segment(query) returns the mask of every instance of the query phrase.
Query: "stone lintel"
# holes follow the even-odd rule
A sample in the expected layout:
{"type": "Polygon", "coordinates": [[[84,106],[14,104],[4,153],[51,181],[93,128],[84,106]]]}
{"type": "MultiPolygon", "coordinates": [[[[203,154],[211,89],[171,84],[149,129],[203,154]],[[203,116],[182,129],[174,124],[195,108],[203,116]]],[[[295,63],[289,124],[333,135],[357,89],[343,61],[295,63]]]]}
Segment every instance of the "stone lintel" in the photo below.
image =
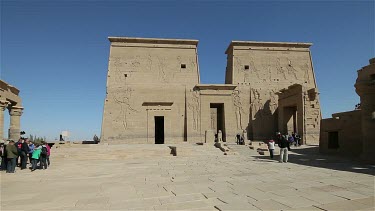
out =
{"type": "Polygon", "coordinates": [[[234,46],[240,46],[259,47],[269,48],[276,47],[296,48],[304,48],[308,49],[311,45],[312,47],[312,43],[308,43],[290,42],[273,42],[253,41],[232,41],[228,47],[225,53],[227,54],[232,50],[234,46]]]}
{"type": "Polygon", "coordinates": [[[143,101],[142,106],[172,106],[173,104],[173,102],[144,102],[143,101]]]}
{"type": "Polygon", "coordinates": [[[129,37],[108,37],[109,41],[112,42],[132,43],[140,43],[159,44],[174,44],[193,45],[197,46],[198,44],[198,40],[184,39],[174,39],[154,38],[149,38],[129,37]]]}
{"type": "Polygon", "coordinates": [[[224,84],[196,84],[198,85],[194,86],[200,90],[234,90],[237,86],[238,85],[224,84]]]}

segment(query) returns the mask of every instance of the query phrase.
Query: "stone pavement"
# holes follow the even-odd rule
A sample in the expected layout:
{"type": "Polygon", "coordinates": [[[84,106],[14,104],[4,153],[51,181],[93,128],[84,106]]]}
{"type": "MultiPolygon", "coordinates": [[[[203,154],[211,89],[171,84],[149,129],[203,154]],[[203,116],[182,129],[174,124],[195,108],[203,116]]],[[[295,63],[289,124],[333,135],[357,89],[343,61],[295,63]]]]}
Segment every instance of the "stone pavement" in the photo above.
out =
{"type": "Polygon", "coordinates": [[[289,163],[279,163],[259,154],[247,146],[228,145],[230,152],[226,156],[218,149],[208,145],[177,144],[177,156],[172,156],[167,145],[67,145],[52,149],[51,165],[49,169],[32,172],[28,170],[18,171],[14,174],[1,173],[1,210],[127,210],[320,210],[374,210],[374,166],[360,164],[334,157],[324,156],[316,154],[316,147],[303,147],[293,150],[289,163]]]}

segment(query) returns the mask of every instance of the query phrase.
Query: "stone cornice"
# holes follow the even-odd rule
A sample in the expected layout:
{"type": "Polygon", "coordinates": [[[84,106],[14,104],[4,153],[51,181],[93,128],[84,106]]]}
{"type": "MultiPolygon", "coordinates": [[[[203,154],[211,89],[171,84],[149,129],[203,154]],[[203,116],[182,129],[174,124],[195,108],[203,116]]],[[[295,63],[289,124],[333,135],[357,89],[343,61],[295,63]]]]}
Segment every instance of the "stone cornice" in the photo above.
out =
{"type": "Polygon", "coordinates": [[[290,42],[272,42],[254,41],[232,41],[225,52],[227,54],[229,53],[231,49],[233,49],[234,46],[244,46],[263,47],[273,47],[300,48],[304,48],[308,49],[311,45],[312,47],[312,43],[308,43],[290,42]]]}
{"type": "Polygon", "coordinates": [[[170,44],[189,45],[198,45],[198,40],[184,39],[174,39],[154,38],[147,38],[129,37],[108,37],[109,41],[112,42],[134,43],[140,43],[159,44],[170,44]]]}

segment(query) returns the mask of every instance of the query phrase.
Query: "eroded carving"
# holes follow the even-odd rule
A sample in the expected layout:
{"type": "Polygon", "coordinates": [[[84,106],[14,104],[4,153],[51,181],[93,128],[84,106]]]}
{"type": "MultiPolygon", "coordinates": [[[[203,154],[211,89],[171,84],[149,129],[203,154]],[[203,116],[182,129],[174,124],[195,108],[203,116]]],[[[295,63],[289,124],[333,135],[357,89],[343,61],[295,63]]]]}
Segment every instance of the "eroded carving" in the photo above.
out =
{"type": "Polygon", "coordinates": [[[158,58],[158,71],[159,69],[158,76],[159,80],[163,82],[167,82],[166,67],[167,66],[166,63],[165,58],[156,57],[158,58]]]}
{"type": "Polygon", "coordinates": [[[188,104],[189,109],[192,111],[193,115],[193,130],[198,130],[198,123],[200,112],[200,104],[199,95],[200,95],[199,91],[195,90],[196,91],[191,91],[191,98],[188,104]]]}
{"type": "Polygon", "coordinates": [[[281,64],[281,59],[278,57],[276,60],[276,68],[278,77],[280,75],[282,75],[285,80],[287,79],[286,70],[285,72],[281,64]]]}
{"type": "Polygon", "coordinates": [[[294,76],[294,77],[297,81],[298,77],[297,79],[297,72],[298,72],[294,67],[291,60],[289,58],[288,61],[288,66],[287,64],[286,68],[288,71],[288,75],[290,76],[294,76]]]}
{"type": "Polygon", "coordinates": [[[131,100],[133,89],[129,87],[128,87],[123,91],[125,92],[118,93],[114,95],[114,99],[116,103],[120,105],[120,114],[118,117],[122,123],[124,130],[127,130],[128,126],[128,115],[134,112],[139,112],[131,106],[131,100]]]}
{"type": "Polygon", "coordinates": [[[233,98],[233,102],[235,110],[236,117],[237,123],[237,129],[242,129],[242,116],[243,116],[245,112],[244,113],[243,105],[241,101],[240,92],[241,91],[237,90],[232,93],[233,98]]]}
{"type": "Polygon", "coordinates": [[[257,112],[262,109],[262,103],[260,98],[260,94],[258,90],[256,89],[252,89],[252,95],[251,106],[252,116],[254,117],[257,112]]]}
{"type": "Polygon", "coordinates": [[[270,105],[269,105],[271,113],[272,115],[275,112],[278,106],[278,101],[277,99],[275,90],[270,90],[269,95],[270,93],[270,105]]]}
{"type": "Polygon", "coordinates": [[[301,66],[301,70],[302,70],[304,74],[304,78],[308,84],[309,82],[310,84],[310,69],[308,64],[307,63],[303,63],[305,64],[301,66]]]}

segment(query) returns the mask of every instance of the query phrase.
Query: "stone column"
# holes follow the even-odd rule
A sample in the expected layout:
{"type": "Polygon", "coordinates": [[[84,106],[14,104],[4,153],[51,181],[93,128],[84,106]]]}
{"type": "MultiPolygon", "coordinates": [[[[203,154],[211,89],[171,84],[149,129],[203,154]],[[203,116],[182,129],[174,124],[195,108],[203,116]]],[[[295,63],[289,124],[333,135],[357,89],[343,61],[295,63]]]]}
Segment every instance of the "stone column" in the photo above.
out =
{"type": "Polygon", "coordinates": [[[20,138],[20,118],[22,114],[23,107],[12,106],[9,112],[10,116],[10,122],[9,135],[9,139],[16,141],[20,138]]]}
{"type": "Polygon", "coordinates": [[[0,139],[1,141],[4,137],[4,111],[7,107],[8,105],[8,101],[1,101],[0,99],[0,139]]]}

